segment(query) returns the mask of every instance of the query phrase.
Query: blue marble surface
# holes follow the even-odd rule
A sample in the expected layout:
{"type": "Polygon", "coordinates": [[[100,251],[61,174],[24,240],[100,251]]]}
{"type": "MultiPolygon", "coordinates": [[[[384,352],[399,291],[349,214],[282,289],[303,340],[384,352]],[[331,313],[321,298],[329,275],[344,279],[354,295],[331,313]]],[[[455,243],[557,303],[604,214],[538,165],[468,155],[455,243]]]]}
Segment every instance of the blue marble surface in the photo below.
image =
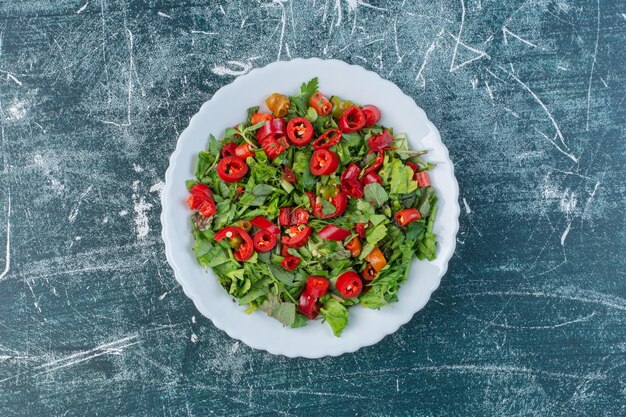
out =
{"type": "Polygon", "coordinates": [[[625,64],[626,4],[622,1],[507,0],[411,1],[348,1],[1,0],[0,15],[0,416],[171,416],[402,416],[469,415],[613,416],[626,415],[626,243],[625,64]],[[342,59],[380,73],[416,100],[440,130],[456,168],[462,209],[457,249],[448,272],[429,304],[395,334],[357,353],[318,360],[291,359],[253,350],[230,338],[200,315],[182,292],[166,262],[160,237],[159,196],[168,159],[178,137],[200,105],[236,76],[277,60],[312,56],[342,59]]]}

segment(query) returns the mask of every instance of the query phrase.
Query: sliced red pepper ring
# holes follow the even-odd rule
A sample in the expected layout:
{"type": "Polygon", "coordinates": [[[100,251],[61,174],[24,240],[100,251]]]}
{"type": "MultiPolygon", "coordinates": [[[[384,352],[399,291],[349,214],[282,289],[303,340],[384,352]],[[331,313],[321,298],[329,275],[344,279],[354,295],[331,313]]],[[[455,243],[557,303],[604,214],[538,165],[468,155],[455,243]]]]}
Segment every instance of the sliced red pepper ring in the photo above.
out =
{"type": "Polygon", "coordinates": [[[421,220],[421,214],[418,209],[414,208],[409,208],[401,210],[394,214],[394,218],[400,226],[405,226],[409,224],[414,221],[421,220]]]}
{"type": "Polygon", "coordinates": [[[365,268],[361,273],[362,278],[367,281],[371,281],[375,278],[378,273],[378,271],[373,267],[371,263],[367,263],[365,268]]]}
{"type": "Polygon", "coordinates": [[[363,286],[360,276],[356,273],[352,271],[347,271],[349,272],[345,272],[339,276],[336,282],[336,286],[337,290],[341,293],[341,295],[347,298],[353,298],[357,296],[361,293],[363,286]]]}
{"type": "Polygon", "coordinates": [[[310,161],[310,169],[312,174],[318,176],[332,175],[335,172],[339,165],[339,159],[338,155],[334,152],[327,149],[319,149],[314,151],[310,161]]]}
{"type": "Polygon", "coordinates": [[[319,298],[326,294],[330,284],[330,281],[326,277],[320,276],[309,276],[306,283],[305,292],[311,295],[316,298],[319,298]]]}
{"type": "Polygon", "coordinates": [[[426,187],[431,185],[429,177],[426,171],[420,171],[415,174],[415,177],[418,183],[418,187],[423,188],[421,187],[426,187]]]}
{"type": "Polygon", "coordinates": [[[254,151],[252,149],[251,145],[247,143],[244,143],[236,147],[235,152],[235,156],[245,161],[247,157],[254,157],[255,155],[254,151]]]}
{"type": "Polygon", "coordinates": [[[338,126],[342,133],[353,133],[359,130],[364,127],[366,121],[365,116],[360,108],[356,106],[352,106],[347,109],[343,113],[338,122],[338,126]]]}
{"type": "Polygon", "coordinates": [[[366,174],[363,179],[363,185],[366,185],[375,182],[382,184],[382,178],[375,172],[369,172],[371,173],[366,174]]]}
{"type": "Polygon", "coordinates": [[[317,113],[322,116],[327,116],[331,111],[333,107],[329,100],[320,92],[316,92],[309,101],[309,105],[314,108],[317,113]]]}
{"type": "Polygon", "coordinates": [[[242,262],[250,258],[253,252],[254,244],[249,234],[244,230],[238,227],[228,226],[223,228],[215,234],[214,239],[218,242],[226,238],[231,241],[235,241],[239,245],[234,252],[233,252],[235,259],[242,262]],[[241,242],[237,242],[237,241],[241,240],[241,242]]]}
{"type": "Polygon", "coordinates": [[[253,239],[252,237],[255,250],[261,253],[269,252],[271,250],[276,246],[277,242],[277,235],[272,233],[267,230],[261,230],[254,234],[253,239]]]}
{"type": "Polygon", "coordinates": [[[297,117],[290,120],[287,125],[287,135],[291,143],[296,146],[306,146],[310,142],[313,137],[314,129],[311,123],[305,118],[301,117],[297,117]]]}
{"type": "Polygon", "coordinates": [[[223,157],[232,156],[236,156],[235,151],[237,147],[237,144],[233,142],[229,142],[225,144],[224,144],[221,150],[221,156],[223,157]]]}
{"type": "Polygon", "coordinates": [[[296,182],[297,179],[295,174],[291,168],[285,166],[283,169],[283,177],[285,180],[286,181],[292,183],[296,182]]]}
{"type": "Polygon", "coordinates": [[[365,260],[369,262],[374,268],[376,271],[380,271],[387,263],[383,253],[377,246],[365,257],[365,260]]]}
{"type": "Polygon", "coordinates": [[[219,177],[224,181],[230,183],[238,181],[245,176],[248,171],[248,167],[246,163],[240,159],[236,157],[231,156],[227,156],[220,160],[217,166],[217,172],[219,177]]]}
{"type": "Polygon", "coordinates": [[[379,152],[388,149],[391,144],[393,144],[393,138],[389,131],[385,130],[380,134],[372,136],[368,141],[369,149],[368,153],[379,152]]]}
{"type": "Polygon", "coordinates": [[[305,245],[312,233],[313,230],[310,226],[301,225],[297,226],[290,226],[286,232],[288,236],[282,236],[282,244],[290,248],[299,248],[305,245]]]}
{"type": "Polygon", "coordinates": [[[369,223],[363,223],[357,222],[355,225],[355,229],[358,236],[358,237],[362,238],[366,238],[366,228],[368,224],[369,223]]]}
{"type": "Polygon", "coordinates": [[[352,234],[349,230],[348,230],[334,226],[329,224],[320,230],[318,234],[322,239],[329,240],[342,241],[352,234]]]}
{"type": "Polygon", "coordinates": [[[296,256],[289,255],[284,257],[283,261],[281,261],[281,265],[287,270],[292,271],[290,270],[295,270],[301,261],[301,258],[296,256]]]}
{"type": "Polygon", "coordinates": [[[262,230],[266,230],[273,234],[277,235],[280,234],[280,230],[278,226],[277,226],[266,218],[262,216],[258,216],[249,221],[252,225],[262,230]]]}
{"type": "Polygon", "coordinates": [[[265,138],[269,137],[276,138],[284,136],[286,133],[286,123],[284,119],[280,118],[276,118],[267,121],[263,126],[256,131],[256,136],[259,143],[261,143],[265,138]]]}
{"type": "Polygon", "coordinates": [[[339,143],[342,136],[342,132],[338,129],[330,129],[325,132],[313,142],[313,149],[328,149],[335,145],[339,143]]]}
{"type": "Polygon", "coordinates": [[[364,106],[362,110],[365,117],[365,126],[368,127],[375,125],[380,119],[381,113],[377,106],[372,105],[364,106]]]}
{"type": "Polygon", "coordinates": [[[356,179],[346,179],[341,181],[341,189],[349,196],[353,198],[362,198],[364,195],[364,191],[363,189],[364,185],[356,179]]]}
{"type": "Polygon", "coordinates": [[[298,305],[297,310],[301,313],[313,321],[318,315],[321,305],[317,299],[313,296],[305,291],[301,294],[298,305]]]}
{"type": "Polygon", "coordinates": [[[356,257],[360,255],[362,249],[362,245],[360,240],[358,236],[350,240],[346,246],[346,249],[350,251],[351,255],[354,257],[356,257]]]}

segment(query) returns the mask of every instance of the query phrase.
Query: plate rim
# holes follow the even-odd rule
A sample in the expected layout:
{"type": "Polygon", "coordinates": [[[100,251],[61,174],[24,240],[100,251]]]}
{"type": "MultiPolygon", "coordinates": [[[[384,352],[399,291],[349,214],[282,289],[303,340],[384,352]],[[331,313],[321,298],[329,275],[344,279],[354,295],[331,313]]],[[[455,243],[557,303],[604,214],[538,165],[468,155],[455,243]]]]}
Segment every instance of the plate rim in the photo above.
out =
{"type": "Polygon", "coordinates": [[[165,184],[160,198],[161,206],[161,236],[164,242],[166,258],[174,273],[175,279],[181,286],[186,296],[191,299],[198,311],[210,320],[218,328],[234,339],[238,340],[255,349],[263,350],[276,355],[281,355],[292,358],[299,357],[313,359],[328,356],[336,357],[346,353],[354,352],[364,347],[374,345],[389,335],[394,333],[402,326],[409,322],[430,300],[432,294],[439,286],[448,269],[448,265],[456,249],[456,237],[458,233],[460,211],[458,182],[454,174],[454,166],[450,158],[448,149],[442,141],[438,130],[428,117],[425,111],[417,105],[413,98],[404,93],[395,83],[381,77],[378,73],[366,69],[361,66],[336,59],[304,58],[297,58],[287,61],[277,61],[262,67],[255,68],[243,75],[237,77],[231,82],[220,87],[209,100],[205,101],[191,118],[187,127],[178,135],[175,148],[169,159],[169,164],[164,176],[165,184]],[[275,66],[288,65],[293,63],[308,63],[313,65],[321,63],[328,63],[349,68],[352,71],[361,71],[399,93],[407,104],[423,116],[428,127],[433,133],[436,144],[443,151],[448,172],[452,182],[452,191],[455,197],[454,201],[445,201],[453,206],[454,222],[451,226],[452,234],[452,241],[446,253],[439,253],[438,258],[442,261],[440,271],[434,285],[429,288],[427,297],[422,305],[417,304],[410,308],[410,312],[386,328],[385,332],[380,333],[380,337],[364,341],[356,346],[349,346],[335,351],[304,354],[300,352],[295,352],[282,348],[263,346],[233,333],[232,329],[214,315],[207,312],[193,295],[184,280],[180,278],[182,274],[173,254],[173,246],[168,237],[169,228],[166,219],[173,205],[167,204],[166,199],[169,190],[173,187],[173,178],[174,167],[179,155],[182,151],[181,140],[194,124],[197,124],[204,107],[214,100],[225,94],[225,90],[235,87],[243,78],[275,66]]]}

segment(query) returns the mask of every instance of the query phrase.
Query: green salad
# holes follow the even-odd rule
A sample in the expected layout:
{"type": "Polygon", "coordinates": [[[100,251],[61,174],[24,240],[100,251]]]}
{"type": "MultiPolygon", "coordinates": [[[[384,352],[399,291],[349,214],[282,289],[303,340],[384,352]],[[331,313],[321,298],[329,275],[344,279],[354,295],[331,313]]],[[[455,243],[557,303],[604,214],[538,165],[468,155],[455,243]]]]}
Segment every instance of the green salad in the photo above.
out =
{"type": "Polygon", "coordinates": [[[361,105],[333,95],[329,100],[318,88],[318,79],[314,78],[301,86],[300,94],[292,96],[274,93],[264,101],[270,112],[259,112],[259,107],[249,108],[244,122],[225,131],[220,141],[210,134],[208,149],[199,153],[195,179],[187,181],[188,199],[195,242],[193,250],[199,263],[213,270],[222,287],[249,313],[260,309],[286,326],[299,327],[320,318],[329,324],[335,336],[340,336],[349,321],[349,309],[358,304],[366,308],[377,309],[396,300],[399,287],[406,281],[413,258],[433,260],[436,256],[436,237],[433,231],[437,198],[427,172],[433,165],[421,159],[425,151],[409,150],[406,136],[380,124],[381,112],[375,105],[361,105]]]}

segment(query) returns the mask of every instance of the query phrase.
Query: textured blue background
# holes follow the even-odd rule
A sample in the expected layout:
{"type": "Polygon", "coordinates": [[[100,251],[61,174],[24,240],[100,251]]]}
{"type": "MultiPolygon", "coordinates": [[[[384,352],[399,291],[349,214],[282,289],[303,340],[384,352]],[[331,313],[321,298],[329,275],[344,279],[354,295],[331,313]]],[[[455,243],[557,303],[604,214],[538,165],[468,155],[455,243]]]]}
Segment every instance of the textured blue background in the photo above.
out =
{"type": "Polygon", "coordinates": [[[626,4],[622,1],[509,0],[409,1],[210,1],[1,0],[0,13],[0,416],[86,415],[373,416],[492,415],[624,415],[626,378],[625,148],[626,4]],[[253,350],[225,335],[199,314],[181,290],[165,260],[159,222],[159,190],[176,138],[202,103],[236,76],[277,60],[312,56],[336,58],[364,66],[395,82],[420,105],[439,128],[453,160],[460,185],[461,227],[451,267],[429,304],[395,334],[357,353],[319,360],[292,360],[253,350]]]}

